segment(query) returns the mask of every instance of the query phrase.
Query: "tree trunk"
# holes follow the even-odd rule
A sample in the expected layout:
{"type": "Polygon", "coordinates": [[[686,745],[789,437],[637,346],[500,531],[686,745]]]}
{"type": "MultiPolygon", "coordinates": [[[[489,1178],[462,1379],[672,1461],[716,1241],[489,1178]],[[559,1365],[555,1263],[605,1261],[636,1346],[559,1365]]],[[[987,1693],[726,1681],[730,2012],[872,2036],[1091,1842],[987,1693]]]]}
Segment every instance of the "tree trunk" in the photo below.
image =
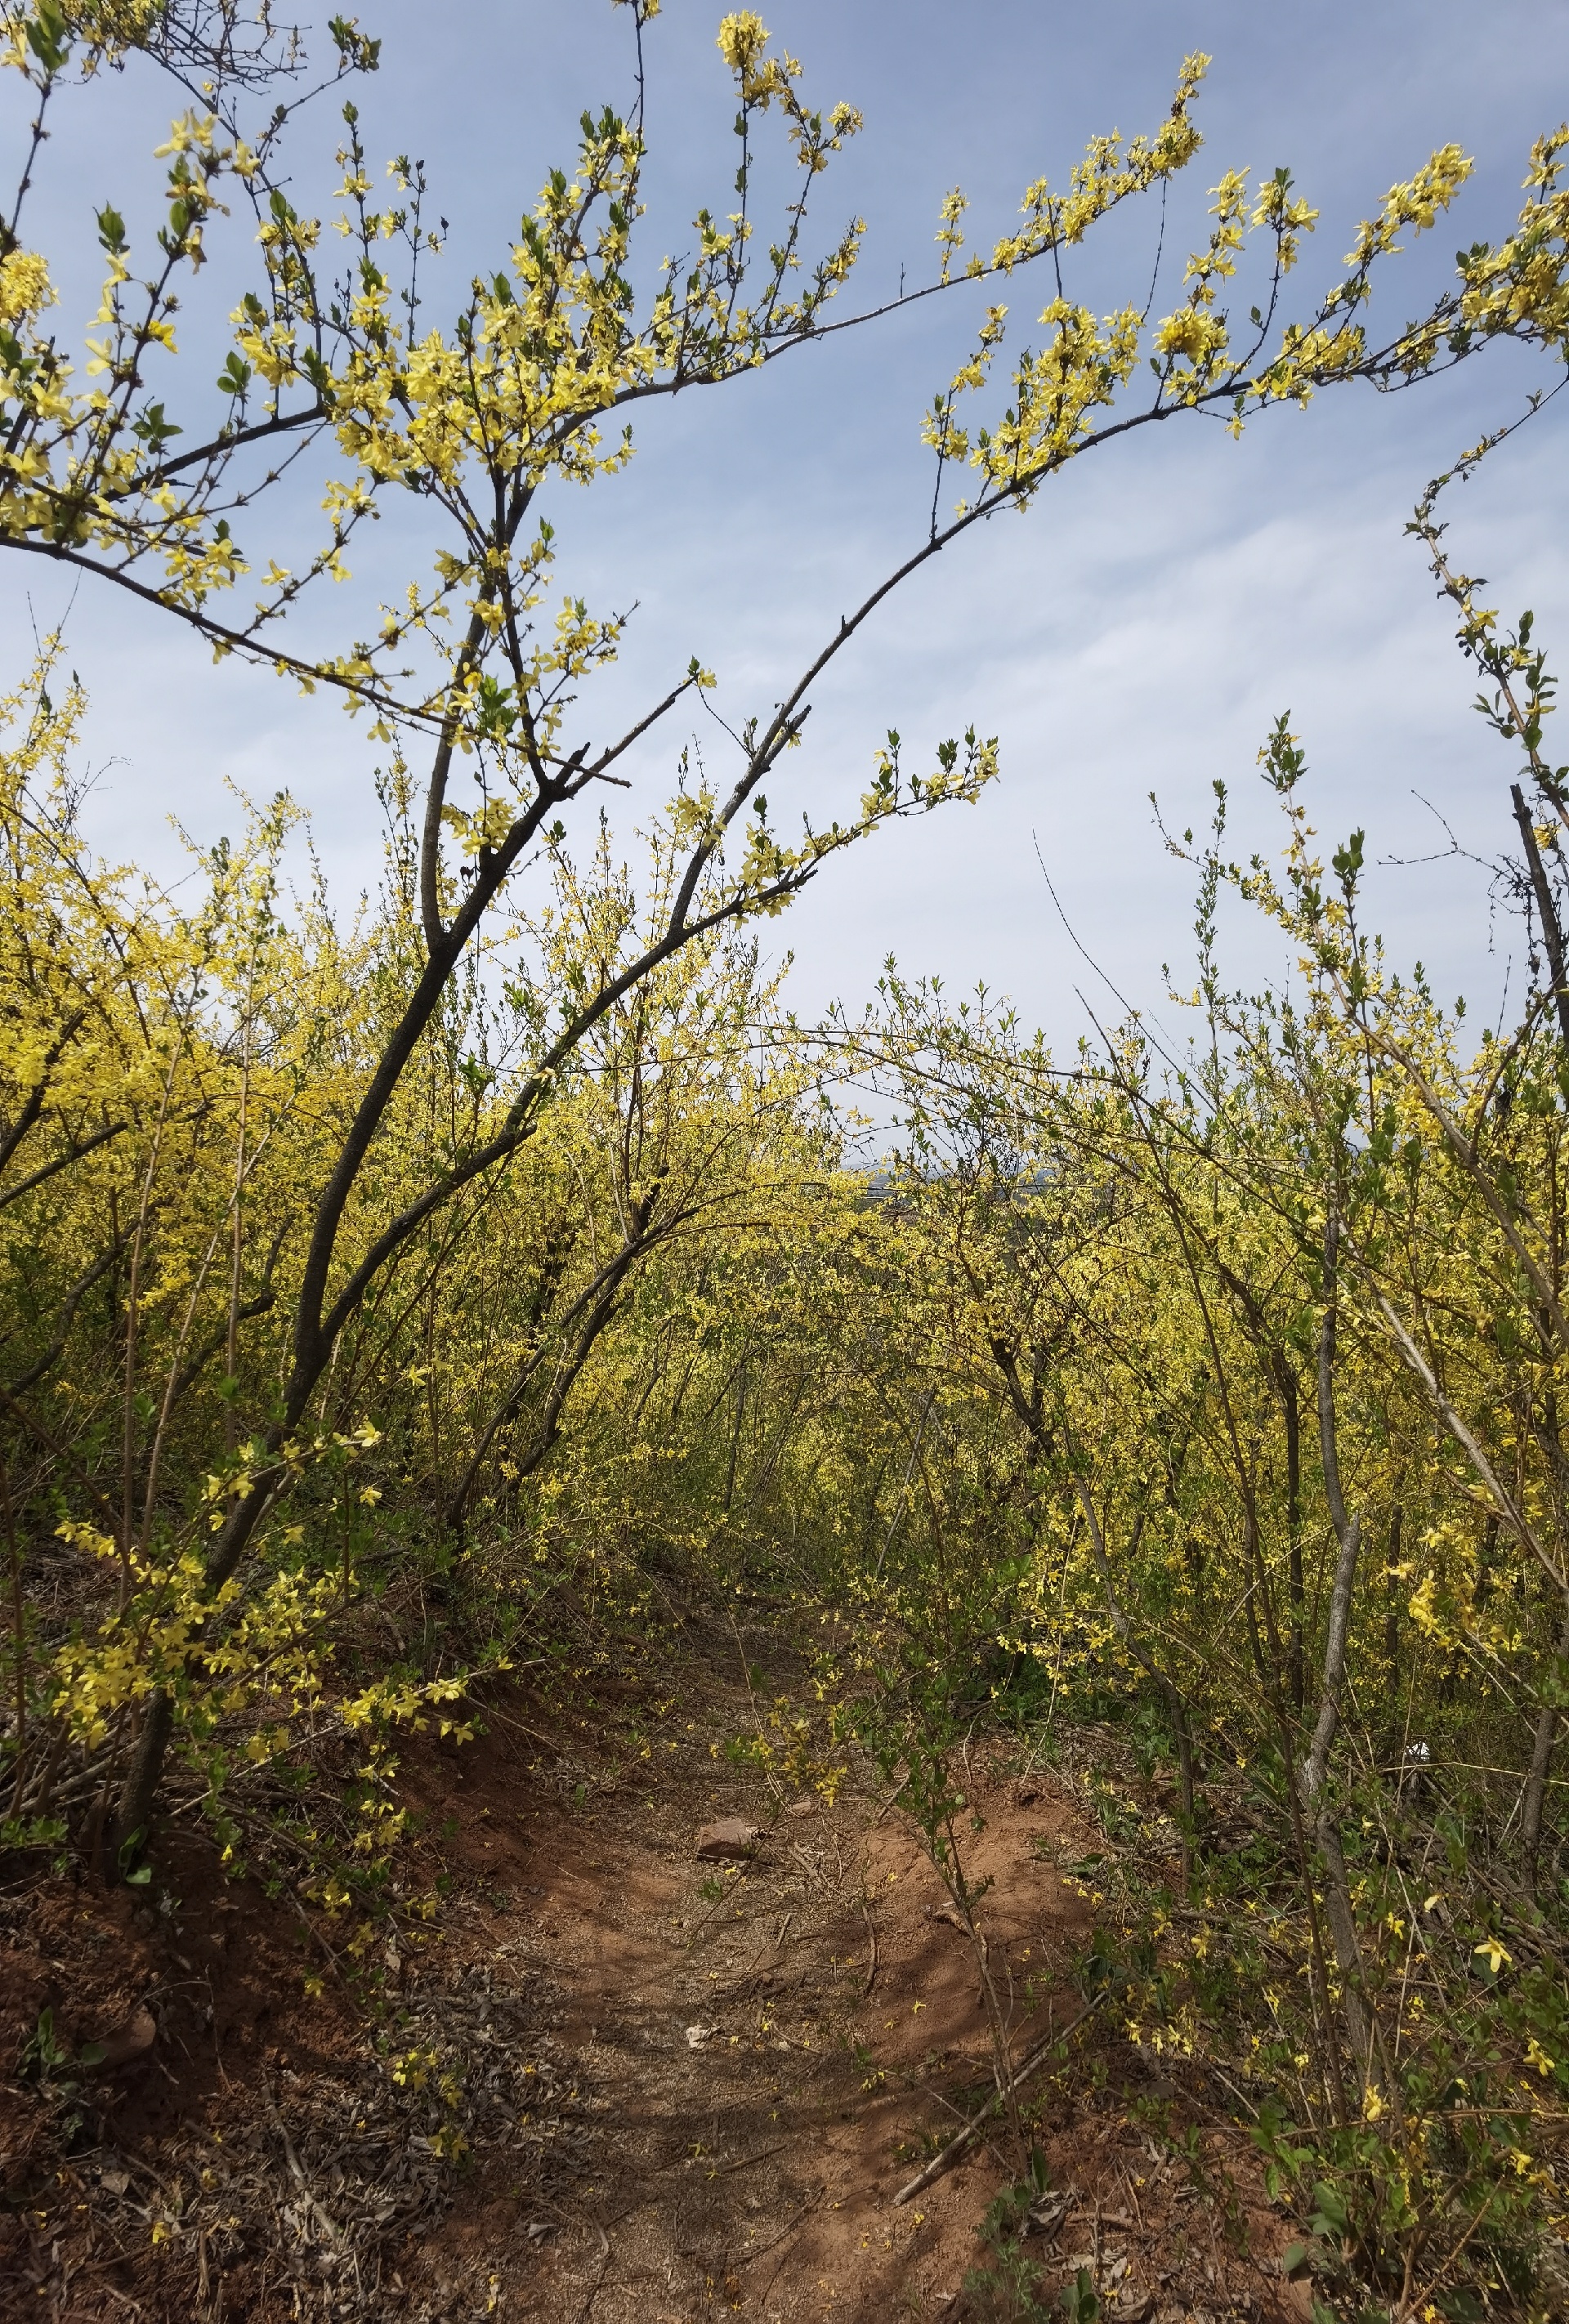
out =
{"type": "MultiPolygon", "coordinates": [[[[1536,1891],[1546,1787],[1558,1723],[1558,1706],[1555,1700],[1545,1700],[1537,1720],[1531,1758],[1522,1803],[1521,1838],[1528,1881],[1533,1895],[1536,1891]]],[[[1569,1656],[1569,1600],[1567,1600],[1550,1680],[1555,1695],[1563,1661],[1569,1656]]]]}

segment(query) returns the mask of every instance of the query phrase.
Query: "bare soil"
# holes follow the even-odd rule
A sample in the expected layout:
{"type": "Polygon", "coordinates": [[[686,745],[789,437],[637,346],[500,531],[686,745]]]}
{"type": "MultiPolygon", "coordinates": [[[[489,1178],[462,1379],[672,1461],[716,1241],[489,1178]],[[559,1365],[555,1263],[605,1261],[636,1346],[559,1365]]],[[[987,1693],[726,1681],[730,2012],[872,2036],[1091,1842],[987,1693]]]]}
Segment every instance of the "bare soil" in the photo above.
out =
{"type": "MultiPolygon", "coordinates": [[[[178,1830],[162,1841],[149,1895],[35,1877],[0,1895],[0,2316],[92,2319],[533,2319],[550,2324],[673,2324],[727,2313],[771,2319],[946,2318],[989,2313],[963,2290],[987,2203],[1018,2174],[1001,2125],[918,2198],[895,2207],[893,2194],[989,2096],[994,2077],[977,1956],[901,1807],[867,1768],[854,1768],[835,1800],[784,1796],[723,1747],[758,1720],[741,1659],[770,1655],[764,1633],[692,1621],[674,1675],[598,1683],[567,1712],[519,1691],[494,1705],[483,1737],[461,1748],[421,1739],[405,1756],[406,1795],[423,1822],[418,1852],[448,1888],[430,1933],[388,1940],[371,2013],[289,1903],[219,1877],[206,1840],[178,1830]],[[751,1861],[725,1868],[697,1860],[699,1829],[721,1815],[747,1816],[764,1834],[751,1861]],[[47,2009],[59,2062],[41,2070],[35,2037],[47,2009]],[[108,2043],[108,2061],[74,2067],[88,2042],[108,2043]]],[[[1087,2266],[1115,2324],[1302,2323],[1306,2299],[1278,2270],[1288,2223],[1268,2205],[1245,2134],[1161,2085],[1112,2008],[1095,2013],[1026,2089],[1033,2132],[1063,2198],[1028,2244],[1047,2291],[1087,2266]],[[1153,2095],[1199,2140],[1183,2162],[1128,2109],[1153,2095]]],[[[1078,2016],[1092,1907],[1071,1868],[1095,1845],[1071,1780],[997,1743],[970,1753],[967,1795],[985,1827],[968,1840],[967,1875],[989,1885],[977,1915],[1016,2060],[1078,2016]]]]}

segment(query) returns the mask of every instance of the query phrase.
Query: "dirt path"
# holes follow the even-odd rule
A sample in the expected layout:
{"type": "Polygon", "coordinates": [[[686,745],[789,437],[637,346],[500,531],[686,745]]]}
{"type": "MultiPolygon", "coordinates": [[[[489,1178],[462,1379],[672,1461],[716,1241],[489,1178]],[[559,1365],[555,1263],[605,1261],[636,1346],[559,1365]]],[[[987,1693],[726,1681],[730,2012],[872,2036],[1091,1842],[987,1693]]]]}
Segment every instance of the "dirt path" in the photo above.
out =
{"type": "MultiPolygon", "coordinates": [[[[810,1796],[783,1799],[714,1749],[752,1720],[746,1695],[715,1679],[698,1721],[658,1737],[636,1774],[597,1792],[586,1780],[575,1810],[521,1794],[504,1747],[465,1757],[466,1831],[485,1823],[485,1872],[515,1884],[507,1925],[557,2000],[551,2026],[594,2126],[568,2190],[493,2168],[485,2203],[459,2205],[426,2250],[427,2265],[454,2295],[483,2273],[523,2315],[586,2324],[674,2324],[717,2311],[778,2319],[957,2315],[963,2277],[983,2256],[975,2232],[991,2197],[1013,2176],[999,2138],[901,2208],[892,2196],[992,2086],[991,2054],[976,1957],[915,1833],[886,1795],[851,1783],[830,1808],[810,1796]],[[752,1819],[765,1830],[752,1862],[730,1868],[697,1861],[700,1828],[719,1816],[752,1819]]],[[[1297,2310],[1278,2272],[1227,2253],[1210,2205],[1123,2117],[1120,2106],[1096,2107],[1093,2056],[1075,2045],[1075,2061],[1044,2094],[1040,2136],[1068,2202],[1054,2240],[1030,2246],[1055,2280],[1088,2261],[1120,2319],[1297,2310]]],[[[1066,1970],[1090,1934],[1090,1906],[1057,1866],[1091,1847],[1066,1791],[1044,1774],[1023,1777],[975,1757],[969,1796],[986,1821],[966,1859],[971,1882],[990,1884],[978,1916],[1018,2058],[1083,2006],[1066,1970]]],[[[1287,2238],[1278,2221],[1256,2212],[1252,2241],[1272,2257],[1287,2238]]]]}
{"type": "MultiPolygon", "coordinates": [[[[170,2323],[472,2324],[496,2315],[553,2324],[675,2324],[729,2312],[765,2319],[1012,2317],[961,2292],[987,2205],[1017,2170],[1000,2135],[904,2207],[891,2198],[993,2087],[976,1955],[900,1805],[862,1769],[830,1804],[783,1793],[725,1748],[756,1725],[768,1637],[691,1620],[662,1692],[640,1659],[568,1707],[509,1697],[474,1743],[410,1749],[404,1787],[421,1829],[410,1877],[447,1895],[429,1942],[390,1941],[382,2006],[368,2024],[311,1967],[310,1938],[285,1901],[217,1879],[196,1837],[166,1847],[158,1894],[94,1900],[60,1878],[0,1902],[0,2042],[14,2055],[47,2009],[63,2052],[139,2025],[142,2047],[71,2097],[19,2075],[0,2089],[0,2149],[13,2227],[0,2226],[0,2310],[66,2324],[133,2316],[170,2323]],[[701,1828],[726,1816],[762,1828],[749,1861],[700,1862],[701,1828]]],[[[1244,2135],[1219,2116],[1175,2119],[1198,2141],[1182,2165],[1130,2116],[1129,2102],[1162,2090],[1106,2009],[1031,2083],[1032,2128],[1060,2195],[1029,2245],[1048,2296],[1082,2264],[1092,2269],[1112,2324],[1304,2323],[1306,2300],[1278,2273],[1287,2223],[1265,2205],[1244,2135]]],[[[1092,1924],[1074,1869],[1096,1844],[1069,1784],[997,1745],[965,1772],[984,1830],[965,1839],[969,1879],[989,1884],[978,1918],[1018,2058],[1083,2006],[1072,1972],[1092,1924]]],[[[799,1676],[778,1658],[776,1695],[799,1676]]]]}
{"type": "MultiPolygon", "coordinates": [[[[571,2318],[589,2301],[601,2324],[695,2316],[711,2306],[769,2317],[871,2314],[907,2290],[926,2313],[954,2292],[974,2255],[974,2224],[999,2173],[991,2157],[941,2181],[923,2200],[895,2210],[888,2199],[918,2163],[922,2130],[946,2131],[988,2083],[991,2056],[975,1958],[964,1932],[938,1914],[945,1892],[900,1820],[854,1791],[828,1809],[808,1796],[780,1805],[754,1777],[712,1761],[697,1801],[668,1762],[654,1792],[564,1817],[543,1805],[513,1819],[494,1805],[494,1839],[482,1850],[514,1872],[525,1897],[528,1955],[560,1999],[553,2030],[597,2104],[592,2166],[539,2250],[529,2312],[571,2318]],[[765,1835],[744,1868],[699,1863],[695,1853],[701,1823],[718,1815],[756,1820],[765,1835]]],[[[1041,1794],[1030,1808],[1000,1798],[974,1852],[974,1876],[996,1879],[983,1914],[994,1977],[1012,1998],[1020,2051],[1044,2028],[1064,1959],[1084,1932],[1084,1908],[1030,1846],[1061,1828],[1055,1803],[1041,1794]]],[[[527,2240],[531,2189],[519,2183],[510,2236],[497,2210],[486,2216],[485,2235],[527,2240]]],[[[467,1782],[489,1794],[490,1780],[471,1759],[467,1782]]]]}

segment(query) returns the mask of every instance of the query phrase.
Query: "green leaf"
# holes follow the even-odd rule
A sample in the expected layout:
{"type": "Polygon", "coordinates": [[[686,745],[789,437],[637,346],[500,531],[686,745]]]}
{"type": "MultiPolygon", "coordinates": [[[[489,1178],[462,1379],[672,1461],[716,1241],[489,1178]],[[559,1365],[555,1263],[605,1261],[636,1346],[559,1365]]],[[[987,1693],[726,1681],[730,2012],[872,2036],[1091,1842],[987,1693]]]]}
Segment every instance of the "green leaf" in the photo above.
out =
{"type": "Polygon", "coordinates": [[[27,46],[48,74],[61,70],[69,57],[70,43],[69,32],[62,13],[48,0],[42,0],[37,14],[26,25],[27,46]]]}
{"type": "Polygon", "coordinates": [[[1463,2288],[1437,2294],[1435,2303],[1444,2316],[1450,2319],[1450,2324],[1483,2324],[1486,2310],[1481,2301],[1471,2291],[1463,2288]]]}
{"type": "Polygon", "coordinates": [[[1345,2200],[1339,2191],[1326,2182],[1319,2181],[1315,2184],[1313,2190],[1314,2214],[1309,2223],[1315,2235],[1337,2237],[1343,2236],[1349,2225],[1349,2213],[1345,2200]]]}

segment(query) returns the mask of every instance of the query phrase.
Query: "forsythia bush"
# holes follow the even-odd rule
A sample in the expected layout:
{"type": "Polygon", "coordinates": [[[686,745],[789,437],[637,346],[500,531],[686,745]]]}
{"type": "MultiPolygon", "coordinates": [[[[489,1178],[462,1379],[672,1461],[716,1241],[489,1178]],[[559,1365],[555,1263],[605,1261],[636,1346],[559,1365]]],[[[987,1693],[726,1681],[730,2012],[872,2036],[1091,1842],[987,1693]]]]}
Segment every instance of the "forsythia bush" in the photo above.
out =
{"type": "MultiPolygon", "coordinates": [[[[1415,387],[1505,337],[1561,361],[1569,327],[1569,130],[1540,139],[1499,242],[1462,251],[1448,287],[1380,340],[1371,310],[1385,265],[1459,200],[1467,158],[1445,145],[1377,203],[1322,296],[1289,305],[1318,213],[1281,172],[1212,189],[1174,308],[1154,320],[1132,301],[1100,316],[1067,295],[1075,252],[1114,209],[1166,198],[1200,143],[1205,58],[1152,135],[1096,137],[987,247],[943,203],[934,275],[908,296],[977,300],[947,387],[913,420],[936,466],[929,521],[802,669],[751,714],[729,703],[619,842],[586,795],[644,770],[677,705],[706,717],[722,682],[697,656],[614,739],[593,747],[582,702],[625,632],[556,579],[563,486],[611,489],[655,400],[738,386],[821,335],[864,230],[857,220],[812,255],[808,201],[863,121],[808,104],[801,72],[752,11],[717,28],[740,139],[734,213],[703,210],[683,257],[644,268],[641,78],[626,115],[586,115],[572,170],[552,172],[446,319],[422,172],[395,161],[383,208],[356,99],[346,102],[320,216],[281,148],[322,88],[360,88],[378,44],[341,16],[322,78],[239,2],[0,5],[0,60],[24,88],[35,130],[0,250],[0,546],[131,589],[220,659],[245,656],[360,717],[385,835],[376,890],[348,916],[305,876],[304,807],[281,791],[161,888],[99,860],[60,640],[0,702],[0,1522],[9,1574],[4,1844],[75,1851],[107,1879],[146,1877],[171,1798],[201,1806],[232,1866],[259,1852],[329,1915],[428,1911],[397,1873],[396,1730],[472,1729],[477,1676],[680,1588],[761,1585],[806,1616],[822,1653],[811,1712],[773,1706],[752,1744],[769,1767],[831,1789],[854,1732],[905,1778],[909,1804],[967,1915],[955,1747],[980,1716],[1022,1721],[1048,1749],[1063,1719],[1115,1729],[1169,1839],[1168,1877],[1103,1871],[1095,1975],[1113,1979],[1128,2043],[1211,2075],[1250,2120],[1331,2295],[1472,2324],[1479,2301],[1529,2298],[1534,2240],[1556,2210],[1569,2016],[1557,1734],[1569,1697],[1569,773],[1544,753],[1553,685],[1527,615],[1512,632],[1454,569],[1435,510],[1414,525],[1454,605],[1496,731],[1520,753],[1504,872],[1531,928],[1532,989],[1515,1028],[1473,1039],[1418,972],[1398,975],[1365,923],[1353,835],[1324,864],[1306,817],[1306,755],[1283,719],[1261,754],[1285,822],[1278,863],[1225,853],[1223,794],[1208,842],[1173,841],[1199,881],[1194,1040],[1168,1055],[1138,1019],[1062,1066],[984,998],[964,1008],[891,969],[865,1018],[807,1032],[784,1016],[749,929],[891,820],[976,801],[1000,770],[976,727],[937,744],[924,773],[896,733],[827,822],[782,815],[812,687],[906,575],[1137,427],[1217,414],[1233,430],[1357,381],[1415,387]],[[55,107],[106,69],[166,74],[184,102],[159,148],[162,225],[134,251],[106,203],[91,254],[104,289],[77,351],[57,284],[81,277],[29,244],[25,198],[55,107]],[[373,517],[417,509],[408,570],[318,651],[300,642],[302,599],[373,517]],[[1294,973],[1250,998],[1223,982],[1214,932],[1223,891],[1268,916],[1294,973]],[[185,286],[208,265],[232,270],[216,383],[180,351],[185,286]],[[1010,310],[994,297],[1031,268],[1051,275],[1034,343],[1007,355],[1010,310]],[[899,1127],[874,1171],[835,1085],[862,1079],[899,1127]]],[[[1113,1844],[1131,1810],[1108,1779],[1095,1795],[1113,1844]]]]}

